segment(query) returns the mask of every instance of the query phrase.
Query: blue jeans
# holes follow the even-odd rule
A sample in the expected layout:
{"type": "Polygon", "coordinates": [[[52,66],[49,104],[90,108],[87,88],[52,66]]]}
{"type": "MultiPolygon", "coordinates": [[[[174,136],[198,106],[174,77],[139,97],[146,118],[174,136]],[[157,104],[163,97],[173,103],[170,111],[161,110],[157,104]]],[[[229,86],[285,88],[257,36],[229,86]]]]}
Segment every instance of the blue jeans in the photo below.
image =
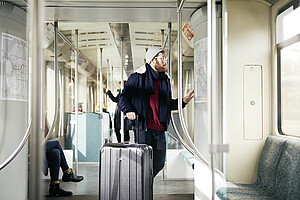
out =
{"type": "Polygon", "coordinates": [[[46,167],[50,169],[50,175],[51,181],[58,181],[59,173],[59,168],[61,167],[63,171],[69,169],[63,150],[58,140],[48,140],[46,144],[46,149],[45,153],[46,157],[46,167]]]}
{"type": "Polygon", "coordinates": [[[165,132],[163,131],[159,131],[151,129],[146,130],[148,131],[139,131],[139,143],[142,144],[146,144],[150,145],[153,149],[153,179],[159,172],[159,171],[163,169],[165,163],[166,151],[166,143],[165,132]]]}

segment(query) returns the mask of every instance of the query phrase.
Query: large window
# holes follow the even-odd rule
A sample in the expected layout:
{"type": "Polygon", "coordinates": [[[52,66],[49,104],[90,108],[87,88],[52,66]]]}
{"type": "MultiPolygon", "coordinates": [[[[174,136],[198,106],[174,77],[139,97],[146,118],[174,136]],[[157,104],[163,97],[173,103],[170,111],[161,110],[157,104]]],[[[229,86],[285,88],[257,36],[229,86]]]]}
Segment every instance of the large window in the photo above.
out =
{"type": "Polygon", "coordinates": [[[276,37],[278,57],[278,106],[278,128],[280,133],[288,135],[300,136],[300,22],[300,8],[298,2],[293,2],[283,10],[281,11],[276,20],[276,31],[277,35],[276,37]]]}

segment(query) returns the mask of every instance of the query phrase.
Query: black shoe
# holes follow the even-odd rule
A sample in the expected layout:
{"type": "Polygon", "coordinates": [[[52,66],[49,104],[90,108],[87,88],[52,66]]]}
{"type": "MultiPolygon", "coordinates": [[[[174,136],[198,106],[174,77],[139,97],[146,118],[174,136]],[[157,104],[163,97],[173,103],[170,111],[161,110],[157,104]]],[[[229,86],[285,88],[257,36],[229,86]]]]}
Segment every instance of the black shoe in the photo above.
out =
{"type": "Polygon", "coordinates": [[[61,188],[60,189],[60,184],[58,183],[56,184],[50,184],[49,195],[50,196],[71,196],[73,193],[70,191],[66,191],[61,188]]]}
{"type": "Polygon", "coordinates": [[[82,176],[76,176],[73,172],[71,168],[71,173],[67,174],[68,173],[64,173],[62,179],[63,182],[67,182],[71,181],[74,182],[79,182],[83,180],[85,178],[82,176]]]}

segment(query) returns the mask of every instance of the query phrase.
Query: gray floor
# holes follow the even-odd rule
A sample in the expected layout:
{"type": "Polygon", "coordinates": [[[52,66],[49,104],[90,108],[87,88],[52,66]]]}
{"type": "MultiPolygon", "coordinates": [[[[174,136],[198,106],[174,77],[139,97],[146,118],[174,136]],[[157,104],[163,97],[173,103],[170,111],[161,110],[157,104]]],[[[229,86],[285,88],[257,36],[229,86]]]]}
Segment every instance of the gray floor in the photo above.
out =
{"type": "MultiPolygon", "coordinates": [[[[79,164],[78,170],[78,174],[84,176],[84,180],[78,183],[66,182],[61,182],[61,188],[68,190],[73,192],[73,198],[60,198],[56,197],[55,199],[77,199],[76,195],[80,199],[97,199],[99,183],[98,175],[99,173],[99,168],[97,164],[79,164]]],[[[154,181],[154,186],[153,190],[154,198],[156,200],[164,199],[165,200],[171,199],[174,200],[178,199],[183,200],[195,199],[193,198],[194,190],[194,181],[187,181],[161,180],[161,176],[158,175],[154,181]]],[[[45,185],[45,189],[44,194],[48,196],[49,180],[45,180],[46,184],[45,185]]],[[[48,197],[46,199],[48,200],[53,199],[48,197]]]]}

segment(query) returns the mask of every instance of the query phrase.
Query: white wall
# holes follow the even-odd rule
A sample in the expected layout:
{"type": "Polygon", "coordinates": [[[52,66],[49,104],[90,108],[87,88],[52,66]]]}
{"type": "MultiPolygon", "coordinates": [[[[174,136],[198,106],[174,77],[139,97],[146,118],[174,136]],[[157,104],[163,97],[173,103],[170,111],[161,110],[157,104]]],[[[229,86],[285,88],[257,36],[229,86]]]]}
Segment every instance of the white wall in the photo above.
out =
{"type": "MultiPolygon", "coordinates": [[[[269,6],[258,1],[244,1],[228,0],[228,54],[227,99],[228,104],[227,107],[228,112],[227,119],[227,138],[229,145],[229,152],[227,155],[227,175],[228,181],[243,183],[252,183],[256,180],[257,174],[257,165],[261,150],[265,139],[270,133],[270,129],[271,105],[270,101],[271,91],[271,84],[270,80],[271,67],[270,62],[271,58],[270,29],[270,10],[269,6]],[[249,64],[262,65],[262,113],[257,113],[262,115],[262,139],[248,140],[244,138],[243,103],[244,94],[250,91],[243,91],[243,70],[244,66],[249,64]]],[[[255,116],[245,116],[250,118],[255,116]]]]}

